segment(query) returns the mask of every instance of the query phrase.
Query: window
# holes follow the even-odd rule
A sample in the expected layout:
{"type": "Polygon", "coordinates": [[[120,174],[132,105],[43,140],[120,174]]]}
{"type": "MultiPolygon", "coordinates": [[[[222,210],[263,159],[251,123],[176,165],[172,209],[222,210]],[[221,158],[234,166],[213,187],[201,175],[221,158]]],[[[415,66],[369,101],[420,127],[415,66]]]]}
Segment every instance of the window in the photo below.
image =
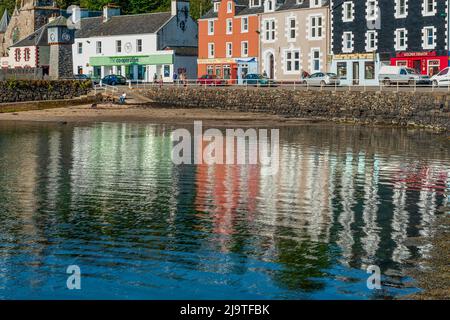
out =
{"type": "Polygon", "coordinates": [[[215,52],[214,43],[208,43],[208,57],[210,58],[214,58],[215,52]]]}
{"type": "Polygon", "coordinates": [[[212,65],[208,65],[207,68],[207,74],[209,75],[213,75],[214,71],[213,72],[213,67],[212,65]]]}
{"type": "Polygon", "coordinates": [[[97,41],[96,44],[96,52],[97,54],[101,54],[102,52],[102,43],[101,41],[97,41]]]}
{"type": "Polygon", "coordinates": [[[265,11],[274,11],[275,7],[275,0],[266,0],[265,2],[266,6],[265,11]]]}
{"type": "Polygon", "coordinates": [[[408,0],[396,0],[395,7],[395,17],[398,18],[406,18],[407,16],[407,4],[408,0]]]}
{"type": "Polygon", "coordinates": [[[25,61],[29,61],[31,56],[31,52],[29,48],[25,48],[24,51],[24,59],[25,61]]]}
{"type": "Polygon", "coordinates": [[[232,2],[230,1],[228,2],[227,3],[227,13],[232,13],[232,2]]]}
{"type": "Polygon", "coordinates": [[[347,79],[347,62],[338,62],[337,65],[337,74],[340,79],[347,79]]]}
{"type": "Polygon", "coordinates": [[[423,43],[422,45],[423,49],[434,49],[435,47],[435,27],[431,26],[427,26],[429,27],[424,27],[422,31],[423,39],[423,43]]]}
{"type": "Polygon", "coordinates": [[[436,14],[436,0],[423,0],[422,7],[422,15],[425,16],[432,16],[436,14]]]}
{"type": "Polygon", "coordinates": [[[215,68],[215,72],[216,76],[220,78],[222,73],[222,71],[221,66],[216,66],[215,68]]]}
{"type": "Polygon", "coordinates": [[[365,64],[364,71],[364,75],[365,79],[370,80],[376,79],[375,78],[375,63],[372,61],[366,61],[365,64]]]}
{"type": "Polygon", "coordinates": [[[231,79],[231,69],[229,65],[224,65],[223,68],[224,79],[231,79]]]}
{"type": "Polygon", "coordinates": [[[275,20],[273,19],[269,19],[271,20],[265,20],[265,24],[264,22],[265,28],[265,40],[268,41],[274,41],[275,39],[275,20]]]}
{"type": "Polygon", "coordinates": [[[214,33],[214,20],[208,20],[208,35],[213,35],[214,33]]]}
{"type": "Polygon", "coordinates": [[[233,54],[232,49],[232,44],[231,42],[227,42],[226,45],[226,56],[228,57],[232,57],[233,54]]]}
{"type": "Polygon", "coordinates": [[[292,40],[296,38],[296,19],[294,18],[289,18],[288,21],[288,39],[290,39],[292,40]]]}
{"type": "Polygon", "coordinates": [[[343,22],[350,22],[354,20],[354,3],[350,1],[348,1],[343,3],[343,22]]]}
{"type": "Polygon", "coordinates": [[[300,70],[300,51],[298,50],[289,50],[285,51],[285,71],[288,72],[295,72],[300,70]]]}
{"type": "Polygon", "coordinates": [[[248,55],[248,43],[247,41],[243,41],[242,43],[241,41],[241,56],[243,57],[247,57],[248,55]]]}
{"type": "Polygon", "coordinates": [[[117,40],[116,43],[116,51],[117,53],[121,53],[122,51],[122,44],[121,40],[117,40]]]}
{"type": "Polygon", "coordinates": [[[311,0],[310,3],[310,8],[320,7],[321,5],[321,1],[323,0],[311,0]]]}
{"type": "Polygon", "coordinates": [[[241,32],[248,32],[248,17],[242,17],[241,20],[241,32]]]}
{"type": "Polygon", "coordinates": [[[377,49],[377,31],[373,30],[371,30],[366,32],[366,48],[365,46],[366,51],[370,52],[371,51],[376,51],[377,49]]]}
{"type": "Polygon", "coordinates": [[[78,54],[82,54],[83,52],[83,44],[82,42],[78,42],[78,48],[77,50],[78,54]]]}
{"type": "Polygon", "coordinates": [[[218,12],[220,7],[220,2],[215,2],[214,5],[214,12],[218,12]]]}
{"type": "Polygon", "coordinates": [[[137,39],[136,44],[136,51],[138,52],[142,52],[142,39],[137,39]]]}
{"type": "Polygon", "coordinates": [[[344,32],[343,35],[343,42],[342,51],[346,53],[349,53],[353,51],[353,33],[351,32],[344,32]]]}
{"type": "Polygon", "coordinates": [[[321,67],[320,50],[318,49],[311,49],[311,68],[312,72],[316,72],[320,71],[321,67]]]}
{"type": "Polygon", "coordinates": [[[81,66],[77,66],[77,74],[81,75],[82,73],[83,75],[83,67],[81,66]]]}
{"type": "Polygon", "coordinates": [[[311,16],[310,19],[310,39],[315,40],[321,39],[323,34],[323,18],[320,14],[320,16],[311,16]]]}
{"type": "Polygon", "coordinates": [[[375,20],[377,19],[378,5],[377,0],[367,0],[366,7],[366,20],[371,21],[371,20],[375,20]]]}
{"type": "Polygon", "coordinates": [[[401,29],[396,29],[395,32],[395,47],[396,51],[400,51],[408,49],[407,48],[407,30],[403,28],[401,29]]]}
{"type": "Polygon", "coordinates": [[[226,18],[226,33],[228,34],[232,34],[233,30],[233,23],[232,18],[228,18],[227,20],[226,18]]]}
{"type": "Polygon", "coordinates": [[[250,0],[250,7],[259,7],[260,5],[260,0],[250,0]]]}

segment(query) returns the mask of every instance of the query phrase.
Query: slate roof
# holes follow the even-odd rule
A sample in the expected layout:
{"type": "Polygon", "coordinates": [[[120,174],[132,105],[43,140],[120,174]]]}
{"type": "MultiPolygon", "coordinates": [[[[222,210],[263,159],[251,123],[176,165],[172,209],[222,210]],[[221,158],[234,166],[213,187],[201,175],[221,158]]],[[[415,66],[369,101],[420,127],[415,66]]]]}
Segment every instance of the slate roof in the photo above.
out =
{"type": "Polygon", "coordinates": [[[48,31],[47,33],[48,24],[47,24],[36,30],[35,32],[20,40],[11,46],[12,48],[15,47],[38,46],[48,46],[48,31]]]}
{"type": "MultiPolygon", "coordinates": [[[[239,16],[264,13],[264,0],[259,0],[261,1],[261,5],[257,7],[249,7],[249,0],[235,0],[236,5],[235,8],[235,15],[239,16]]],[[[289,10],[294,9],[309,8],[310,4],[310,0],[304,0],[301,4],[297,4],[297,0],[277,0],[277,7],[275,12],[289,10]]],[[[218,14],[217,14],[212,7],[210,10],[201,17],[201,19],[206,19],[217,18],[218,14]]],[[[323,5],[328,5],[330,0],[325,0],[323,5]]],[[[213,1],[214,2],[221,1],[219,0],[213,1]]]]}
{"type": "Polygon", "coordinates": [[[125,15],[113,16],[107,22],[103,22],[103,17],[87,18],[81,20],[81,29],[76,32],[75,37],[78,38],[84,38],[104,36],[126,35],[131,34],[148,34],[157,32],[159,29],[173,17],[170,12],[161,12],[159,13],[152,13],[132,15],[125,15]]]}
{"type": "Polygon", "coordinates": [[[2,17],[0,21],[0,33],[5,33],[7,29],[9,22],[10,18],[7,9],[5,9],[2,17]]]}

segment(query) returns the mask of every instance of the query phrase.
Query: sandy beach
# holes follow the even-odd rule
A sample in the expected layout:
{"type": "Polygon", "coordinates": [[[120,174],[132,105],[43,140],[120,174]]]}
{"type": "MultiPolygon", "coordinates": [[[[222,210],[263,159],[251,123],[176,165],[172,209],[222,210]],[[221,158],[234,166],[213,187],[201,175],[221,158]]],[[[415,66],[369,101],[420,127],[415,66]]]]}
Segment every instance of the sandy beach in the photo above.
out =
{"type": "Polygon", "coordinates": [[[191,122],[195,120],[201,120],[207,122],[215,122],[219,124],[226,124],[230,122],[251,122],[252,125],[266,125],[273,122],[298,122],[302,119],[287,119],[280,116],[257,113],[249,113],[217,110],[211,109],[187,109],[165,108],[156,108],[136,106],[121,106],[109,104],[99,104],[96,108],[92,108],[91,105],[85,105],[39,110],[24,111],[8,113],[0,113],[0,121],[65,122],[137,122],[154,122],[182,123],[191,122]]]}

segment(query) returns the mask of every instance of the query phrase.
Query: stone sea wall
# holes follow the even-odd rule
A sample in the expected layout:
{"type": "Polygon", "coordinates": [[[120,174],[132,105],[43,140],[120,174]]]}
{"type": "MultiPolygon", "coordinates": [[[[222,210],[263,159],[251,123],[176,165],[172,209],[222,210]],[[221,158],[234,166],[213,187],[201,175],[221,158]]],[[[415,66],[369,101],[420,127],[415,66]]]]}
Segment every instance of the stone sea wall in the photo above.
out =
{"type": "Polygon", "coordinates": [[[303,118],[353,122],[369,124],[390,124],[404,126],[420,126],[443,130],[450,130],[450,94],[433,92],[408,92],[344,91],[294,90],[287,88],[263,88],[259,89],[231,88],[175,87],[149,88],[142,90],[141,94],[152,100],[154,105],[178,108],[210,108],[235,111],[269,113],[291,118],[303,118]]]}
{"type": "Polygon", "coordinates": [[[0,81],[0,103],[21,102],[32,101],[53,100],[70,99],[84,95],[86,95],[92,88],[91,81],[73,81],[69,80],[59,81],[33,80],[7,80],[5,81],[0,81]]]}

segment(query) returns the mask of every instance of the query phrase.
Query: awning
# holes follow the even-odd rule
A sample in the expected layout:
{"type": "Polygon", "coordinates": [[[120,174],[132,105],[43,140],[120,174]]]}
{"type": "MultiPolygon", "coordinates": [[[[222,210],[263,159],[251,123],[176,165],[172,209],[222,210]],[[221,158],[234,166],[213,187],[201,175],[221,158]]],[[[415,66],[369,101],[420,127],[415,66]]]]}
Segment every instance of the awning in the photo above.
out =
{"type": "Polygon", "coordinates": [[[95,57],[91,57],[89,61],[91,66],[107,66],[130,65],[154,65],[173,64],[173,54],[157,54],[153,55],[131,56],[117,56],[95,57]]]}
{"type": "Polygon", "coordinates": [[[252,57],[254,58],[241,59],[243,58],[236,59],[236,62],[239,63],[245,63],[256,62],[256,58],[252,57]]]}

